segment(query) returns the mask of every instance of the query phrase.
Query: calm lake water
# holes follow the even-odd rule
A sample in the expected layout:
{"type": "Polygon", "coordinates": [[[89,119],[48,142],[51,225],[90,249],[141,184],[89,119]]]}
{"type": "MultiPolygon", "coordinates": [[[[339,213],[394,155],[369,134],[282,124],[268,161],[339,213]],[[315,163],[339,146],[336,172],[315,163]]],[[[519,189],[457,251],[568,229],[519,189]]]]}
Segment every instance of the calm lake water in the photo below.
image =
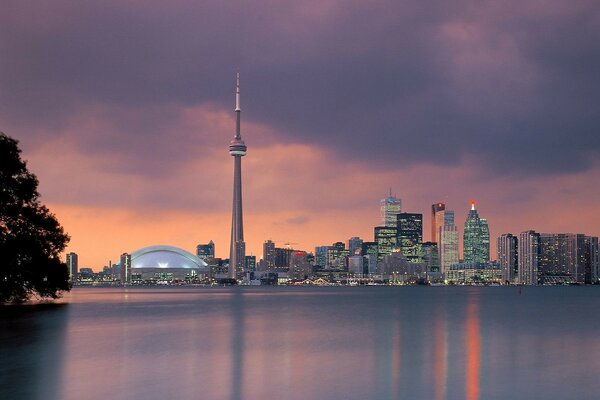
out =
{"type": "Polygon", "coordinates": [[[358,287],[348,288],[272,287],[188,288],[76,288],[56,306],[0,307],[0,399],[384,399],[600,399],[600,287],[496,287],[358,287]]]}

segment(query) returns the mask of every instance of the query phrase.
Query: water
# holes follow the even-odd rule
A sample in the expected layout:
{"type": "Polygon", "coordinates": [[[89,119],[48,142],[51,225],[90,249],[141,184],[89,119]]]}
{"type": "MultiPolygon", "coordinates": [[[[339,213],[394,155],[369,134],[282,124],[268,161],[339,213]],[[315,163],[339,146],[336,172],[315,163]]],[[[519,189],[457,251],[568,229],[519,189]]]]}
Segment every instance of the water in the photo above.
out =
{"type": "Polygon", "coordinates": [[[276,287],[190,288],[74,289],[58,306],[32,307],[0,307],[0,399],[369,399],[597,399],[600,392],[600,320],[597,315],[600,298],[600,287],[485,287],[364,287],[344,288],[276,287]]]}

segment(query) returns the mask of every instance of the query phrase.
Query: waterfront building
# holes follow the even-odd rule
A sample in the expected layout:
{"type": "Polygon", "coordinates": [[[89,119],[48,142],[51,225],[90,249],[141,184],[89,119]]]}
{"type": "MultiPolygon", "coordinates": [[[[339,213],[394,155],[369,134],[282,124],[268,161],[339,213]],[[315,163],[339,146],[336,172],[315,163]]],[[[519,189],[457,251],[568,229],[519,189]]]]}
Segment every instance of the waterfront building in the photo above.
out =
{"type": "Polygon", "coordinates": [[[489,261],[490,252],[489,231],[487,220],[483,219],[480,219],[477,211],[475,207],[475,201],[471,201],[471,208],[469,212],[464,225],[463,240],[463,258],[465,262],[485,263],[489,261]]]}
{"type": "Polygon", "coordinates": [[[591,283],[594,279],[594,272],[598,267],[598,252],[597,237],[591,237],[583,234],[557,233],[552,234],[542,233],[540,236],[540,252],[538,272],[539,283],[546,284],[577,283],[591,283]]]}
{"type": "Polygon", "coordinates": [[[365,256],[366,255],[373,255],[377,260],[378,256],[378,245],[376,241],[372,242],[363,242],[362,244],[361,255],[365,256]]]}
{"type": "Polygon", "coordinates": [[[345,244],[341,242],[335,242],[332,246],[328,247],[327,252],[327,268],[339,270],[347,270],[346,259],[349,255],[349,251],[345,248],[345,244]]]}
{"type": "Polygon", "coordinates": [[[66,262],[68,270],[68,272],[69,282],[73,283],[77,282],[78,274],[78,256],[75,252],[71,252],[66,255],[66,262]]]}
{"type": "Polygon", "coordinates": [[[120,258],[121,281],[123,284],[132,282],[131,281],[131,263],[132,259],[131,254],[127,253],[123,253],[120,258]]]}
{"type": "MultiPolygon", "coordinates": [[[[148,280],[169,282],[175,280],[182,280],[208,274],[208,264],[197,256],[182,249],[171,246],[157,245],[139,249],[133,252],[125,260],[130,262],[131,277],[136,276],[143,280],[148,280]]],[[[122,257],[121,262],[125,259],[122,257]]]]}
{"type": "Polygon", "coordinates": [[[391,195],[391,189],[390,191],[390,195],[380,201],[380,205],[381,217],[382,225],[388,227],[396,227],[397,223],[397,215],[401,213],[401,199],[391,195]]]}
{"type": "Polygon", "coordinates": [[[268,240],[263,243],[263,266],[262,270],[267,271],[275,271],[275,244],[272,240],[268,240]]]}
{"type": "Polygon", "coordinates": [[[540,253],[540,234],[532,230],[520,233],[518,239],[518,283],[528,285],[538,285],[538,273],[540,253]]]}
{"type": "Polygon", "coordinates": [[[326,267],[327,265],[327,255],[328,249],[332,246],[316,246],[315,249],[314,265],[321,267],[326,267]]]}
{"type": "Polygon", "coordinates": [[[502,272],[502,281],[505,282],[512,283],[516,282],[518,273],[518,238],[510,234],[503,234],[497,238],[497,261],[502,272]]]}
{"type": "Polygon", "coordinates": [[[196,253],[198,257],[202,259],[213,258],[215,257],[215,245],[213,241],[212,240],[207,244],[198,244],[196,249],[196,253]]]}
{"type": "Polygon", "coordinates": [[[423,215],[419,213],[400,213],[397,217],[397,245],[400,250],[410,262],[419,262],[419,252],[423,237],[423,215]]]}
{"type": "Polygon", "coordinates": [[[291,256],[294,250],[287,248],[279,248],[275,247],[275,266],[274,271],[278,273],[288,273],[290,266],[290,262],[291,256]]]}
{"type": "Polygon", "coordinates": [[[497,262],[488,262],[484,263],[478,262],[463,262],[451,265],[447,268],[445,276],[448,283],[461,284],[479,284],[500,283],[502,280],[502,270],[497,262]]]}
{"type": "Polygon", "coordinates": [[[389,255],[396,249],[397,245],[397,230],[396,226],[382,226],[374,228],[374,239],[377,244],[378,254],[378,262],[382,262],[385,255],[389,255]]]}
{"type": "Polygon", "coordinates": [[[440,229],[444,224],[444,218],[445,204],[440,202],[441,203],[436,203],[432,205],[431,224],[431,237],[430,241],[439,244],[439,239],[440,229]]]}
{"type": "Polygon", "coordinates": [[[233,201],[231,235],[230,249],[229,270],[228,274],[230,279],[236,279],[242,275],[245,262],[245,246],[243,230],[242,189],[241,162],[241,158],[246,155],[247,147],[241,137],[240,128],[240,116],[241,112],[240,103],[240,81],[238,72],[236,79],[235,109],[236,117],[236,132],[234,138],[230,143],[229,148],[229,154],[234,157],[234,168],[233,201]]]}

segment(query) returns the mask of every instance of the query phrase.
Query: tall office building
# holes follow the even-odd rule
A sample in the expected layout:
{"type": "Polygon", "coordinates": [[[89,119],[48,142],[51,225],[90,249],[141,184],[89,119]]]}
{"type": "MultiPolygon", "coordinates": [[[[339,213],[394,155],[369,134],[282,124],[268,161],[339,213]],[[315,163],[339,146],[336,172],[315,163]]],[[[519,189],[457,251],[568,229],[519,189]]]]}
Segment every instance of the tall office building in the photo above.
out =
{"type": "Polygon", "coordinates": [[[230,155],[234,157],[234,172],[233,195],[232,220],[230,249],[229,268],[228,274],[230,279],[236,279],[242,274],[245,262],[245,246],[243,230],[242,191],[241,158],[246,155],[247,147],[241,137],[240,128],[241,109],[240,106],[240,89],[239,72],[236,77],[236,92],[235,97],[236,103],[235,107],[236,117],[236,132],[234,138],[230,143],[229,148],[230,155]]]}
{"type": "Polygon", "coordinates": [[[289,268],[289,276],[291,279],[300,280],[305,279],[312,274],[312,267],[308,259],[308,254],[304,251],[300,251],[292,250],[290,255],[289,268]]]}
{"type": "Polygon", "coordinates": [[[440,272],[439,252],[438,248],[438,244],[434,242],[425,242],[420,246],[419,255],[419,262],[423,263],[426,267],[426,272],[440,272]]]}
{"type": "Polygon", "coordinates": [[[503,234],[497,238],[497,261],[502,272],[502,281],[511,283],[516,282],[518,271],[518,238],[510,234],[503,234]]]}
{"type": "Polygon", "coordinates": [[[540,234],[532,230],[519,233],[518,244],[518,272],[517,280],[519,284],[534,285],[538,285],[538,273],[540,253],[540,234]]]}
{"type": "Polygon", "coordinates": [[[263,243],[263,265],[264,265],[263,269],[266,271],[275,271],[275,244],[272,240],[268,240],[263,243]]]}
{"type": "Polygon", "coordinates": [[[401,213],[401,199],[391,195],[391,189],[390,191],[390,195],[380,201],[380,206],[382,225],[388,227],[396,227],[397,221],[397,215],[401,213]]]}
{"type": "Polygon", "coordinates": [[[419,262],[419,250],[423,240],[423,215],[419,213],[400,213],[397,217],[397,246],[408,261],[415,262],[419,262]]]}
{"type": "Polygon", "coordinates": [[[66,263],[68,268],[69,280],[72,284],[73,283],[77,281],[78,271],[78,256],[75,252],[71,252],[66,255],[66,263]]]}
{"type": "MultiPolygon", "coordinates": [[[[459,255],[458,232],[456,225],[453,223],[451,224],[445,224],[440,227],[440,241],[438,245],[440,256],[440,272],[446,273],[450,266],[459,263],[459,255]]],[[[449,215],[447,211],[445,215],[449,215]]]]}
{"type": "Polygon", "coordinates": [[[256,256],[252,255],[248,255],[250,256],[245,256],[245,271],[252,272],[256,271],[256,256]]]}
{"type": "Polygon", "coordinates": [[[121,274],[121,281],[123,284],[132,282],[131,281],[131,254],[125,253],[123,253],[120,258],[121,274]]]}
{"type": "Polygon", "coordinates": [[[315,265],[320,267],[324,267],[327,266],[327,252],[330,247],[331,246],[316,246],[315,249],[315,265]]]}
{"type": "Polygon", "coordinates": [[[348,247],[349,255],[352,256],[360,255],[361,253],[362,248],[363,240],[358,237],[353,237],[348,240],[348,247]]]}
{"type": "Polygon", "coordinates": [[[444,223],[444,219],[445,203],[437,203],[432,205],[431,224],[431,237],[430,241],[439,244],[439,236],[440,228],[444,223]]]}
{"type": "Polygon", "coordinates": [[[377,261],[382,262],[385,255],[391,254],[397,247],[397,230],[396,226],[393,227],[384,226],[380,227],[374,227],[374,238],[377,245],[378,252],[377,261]]]}
{"type": "Polygon", "coordinates": [[[209,258],[215,258],[215,245],[213,241],[212,240],[207,244],[198,244],[197,247],[197,256],[203,260],[209,258]]]}
{"type": "Polygon", "coordinates": [[[349,252],[345,247],[344,243],[340,242],[335,242],[332,246],[328,247],[327,252],[327,267],[338,270],[346,270],[346,259],[349,254],[349,252]]]}
{"type": "Polygon", "coordinates": [[[582,283],[591,283],[593,280],[594,272],[598,267],[598,252],[597,237],[592,237],[581,234],[559,233],[552,234],[542,233],[540,236],[540,252],[538,272],[538,279],[541,284],[582,283]]]}
{"type": "Polygon", "coordinates": [[[477,211],[475,207],[475,201],[471,201],[471,208],[464,224],[463,243],[463,256],[464,262],[487,263],[489,260],[490,245],[489,238],[489,230],[487,220],[483,219],[480,219],[477,211]]]}

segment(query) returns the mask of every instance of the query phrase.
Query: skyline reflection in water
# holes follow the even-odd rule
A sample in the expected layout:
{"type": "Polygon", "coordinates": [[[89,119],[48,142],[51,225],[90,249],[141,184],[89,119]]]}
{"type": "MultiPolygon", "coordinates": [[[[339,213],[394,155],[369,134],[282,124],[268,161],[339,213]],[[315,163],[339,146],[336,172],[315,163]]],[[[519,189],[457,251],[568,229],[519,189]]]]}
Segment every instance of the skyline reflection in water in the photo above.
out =
{"type": "Polygon", "coordinates": [[[40,307],[3,307],[0,311],[0,399],[165,399],[383,399],[530,399],[596,398],[595,383],[600,364],[600,323],[592,317],[600,299],[600,289],[589,287],[556,287],[526,288],[521,296],[516,288],[388,287],[342,288],[281,287],[187,288],[77,288],[63,299],[63,305],[40,307]]]}

